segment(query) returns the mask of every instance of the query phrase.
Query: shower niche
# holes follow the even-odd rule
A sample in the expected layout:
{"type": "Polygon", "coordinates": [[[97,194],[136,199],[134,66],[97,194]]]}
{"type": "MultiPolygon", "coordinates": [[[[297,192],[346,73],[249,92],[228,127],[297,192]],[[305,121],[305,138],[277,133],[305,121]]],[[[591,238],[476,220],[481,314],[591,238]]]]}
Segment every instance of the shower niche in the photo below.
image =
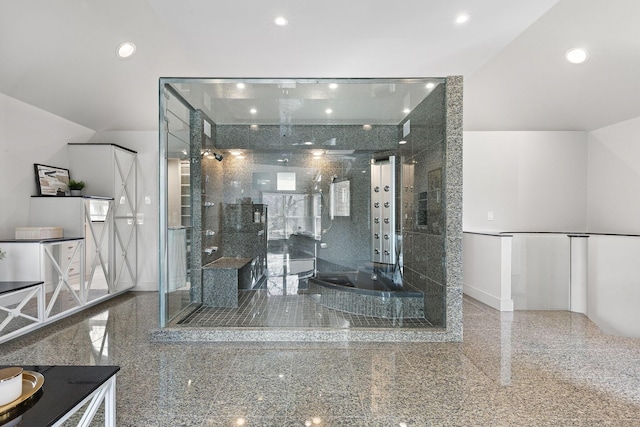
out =
{"type": "MultiPolygon", "coordinates": [[[[246,300],[253,309],[251,319],[260,326],[269,326],[270,301],[282,300],[306,308],[309,301],[332,311],[340,320],[331,328],[350,323],[340,313],[375,319],[389,319],[388,327],[446,328],[445,194],[446,126],[446,79],[347,79],[341,80],[263,79],[162,79],[161,111],[167,114],[166,104],[180,102],[188,112],[178,148],[171,148],[172,123],[164,121],[166,150],[189,164],[189,176],[180,192],[189,196],[188,212],[183,212],[189,234],[189,298],[176,308],[164,306],[162,323],[179,322],[196,310],[241,307],[246,300]]],[[[171,290],[165,287],[162,295],[171,294],[171,290]]]]}

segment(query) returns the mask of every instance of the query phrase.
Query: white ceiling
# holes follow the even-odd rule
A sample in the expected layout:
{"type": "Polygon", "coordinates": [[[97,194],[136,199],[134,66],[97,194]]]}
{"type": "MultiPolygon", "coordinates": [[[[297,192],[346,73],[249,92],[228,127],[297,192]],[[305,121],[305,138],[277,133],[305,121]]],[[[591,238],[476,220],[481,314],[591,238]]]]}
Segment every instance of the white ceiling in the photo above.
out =
{"type": "Polygon", "coordinates": [[[465,75],[465,130],[588,130],[640,116],[640,81],[640,0],[425,0],[325,0],[316,2],[295,0],[134,0],[0,0],[0,92],[95,130],[156,130],[158,125],[158,77],[439,77],[449,75],[465,75]],[[578,66],[565,63],[563,53],[577,44],[590,49],[590,61],[578,66]],[[137,54],[129,60],[116,59],[115,47],[125,39],[137,43],[137,54]],[[457,14],[467,12],[472,18],[463,27],[453,23],[457,14]],[[276,27],[271,20],[281,13],[289,19],[288,27],[276,27]]]}

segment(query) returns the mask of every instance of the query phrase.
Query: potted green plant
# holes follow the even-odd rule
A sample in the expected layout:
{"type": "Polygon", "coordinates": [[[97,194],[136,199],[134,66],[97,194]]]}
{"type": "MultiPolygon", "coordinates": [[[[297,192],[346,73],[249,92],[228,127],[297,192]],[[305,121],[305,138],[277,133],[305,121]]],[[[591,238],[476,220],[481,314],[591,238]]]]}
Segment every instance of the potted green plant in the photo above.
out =
{"type": "Polygon", "coordinates": [[[82,181],[76,181],[70,178],[69,183],[69,188],[71,192],[71,196],[81,196],[82,190],[85,186],[85,183],[82,181]]]}

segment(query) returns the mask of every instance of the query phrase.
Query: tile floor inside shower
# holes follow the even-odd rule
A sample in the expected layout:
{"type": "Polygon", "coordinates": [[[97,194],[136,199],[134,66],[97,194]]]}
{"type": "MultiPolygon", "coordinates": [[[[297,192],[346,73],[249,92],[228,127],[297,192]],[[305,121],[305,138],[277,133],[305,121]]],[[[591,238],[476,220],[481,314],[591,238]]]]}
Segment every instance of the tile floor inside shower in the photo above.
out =
{"type": "Polygon", "coordinates": [[[287,264],[288,260],[284,254],[269,252],[267,256],[267,272],[263,282],[259,289],[239,291],[238,308],[200,307],[176,324],[191,327],[267,327],[290,328],[326,328],[337,329],[360,328],[428,328],[433,326],[426,318],[385,318],[366,316],[328,308],[315,302],[306,291],[307,283],[296,274],[288,274],[287,264]]]}
{"type": "Polygon", "coordinates": [[[239,292],[239,308],[225,308],[203,307],[198,308],[184,320],[180,324],[184,326],[199,327],[269,327],[292,328],[393,328],[397,327],[412,328],[423,328],[432,326],[425,318],[389,319],[358,315],[331,309],[323,306],[312,301],[308,295],[269,295],[269,289],[257,290],[239,292]]]}

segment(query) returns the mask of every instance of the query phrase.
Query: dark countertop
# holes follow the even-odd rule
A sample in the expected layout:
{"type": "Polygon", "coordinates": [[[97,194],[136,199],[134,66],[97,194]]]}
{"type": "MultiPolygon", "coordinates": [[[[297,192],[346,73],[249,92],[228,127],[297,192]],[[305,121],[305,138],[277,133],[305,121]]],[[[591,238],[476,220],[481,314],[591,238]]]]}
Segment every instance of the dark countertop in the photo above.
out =
{"type": "Polygon", "coordinates": [[[64,237],[62,238],[36,239],[0,239],[0,243],[47,243],[67,241],[78,240],[83,240],[83,237],[64,237]]]}
{"type": "Polygon", "coordinates": [[[112,197],[98,196],[91,195],[71,196],[67,196],[45,195],[33,195],[30,197],[35,198],[53,198],[57,199],[74,198],[93,199],[98,200],[114,200],[114,198],[112,197]]]}
{"type": "MultiPolygon", "coordinates": [[[[0,426],[7,423],[22,415],[21,426],[50,426],[59,420],[79,403],[102,385],[120,370],[120,366],[22,366],[24,370],[38,372],[44,376],[44,383],[41,390],[29,399],[7,413],[0,415],[0,426]]],[[[0,369],[6,367],[0,365],[0,369]]]]}
{"type": "Polygon", "coordinates": [[[18,290],[38,285],[44,283],[41,281],[0,281],[0,294],[18,290]]]}

